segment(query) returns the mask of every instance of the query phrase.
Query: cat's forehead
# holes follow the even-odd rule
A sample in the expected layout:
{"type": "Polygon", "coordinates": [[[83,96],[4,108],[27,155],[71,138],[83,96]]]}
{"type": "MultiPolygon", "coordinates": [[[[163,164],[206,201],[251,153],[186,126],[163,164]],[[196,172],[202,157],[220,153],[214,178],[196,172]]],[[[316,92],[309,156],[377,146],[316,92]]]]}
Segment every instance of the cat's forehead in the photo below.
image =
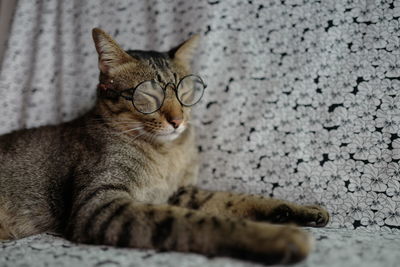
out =
{"type": "Polygon", "coordinates": [[[178,78],[183,71],[177,67],[172,61],[168,53],[162,52],[152,51],[132,50],[128,50],[127,53],[131,56],[145,65],[148,72],[152,74],[153,78],[165,82],[169,82],[174,81],[176,75],[178,78]]]}
{"type": "Polygon", "coordinates": [[[167,53],[165,53],[154,51],[131,50],[127,51],[127,53],[134,58],[148,64],[152,67],[158,69],[169,68],[170,59],[167,53]]]}

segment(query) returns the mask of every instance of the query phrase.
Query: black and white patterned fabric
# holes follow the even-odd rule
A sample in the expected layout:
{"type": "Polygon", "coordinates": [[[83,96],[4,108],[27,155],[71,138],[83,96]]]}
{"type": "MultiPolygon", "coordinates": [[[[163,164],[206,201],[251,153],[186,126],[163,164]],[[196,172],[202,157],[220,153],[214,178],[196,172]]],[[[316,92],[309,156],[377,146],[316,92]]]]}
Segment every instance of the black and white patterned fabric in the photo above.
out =
{"type": "Polygon", "coordinates": [[[20,0],[17,5],[0,74],[0,132],[5,133],[17,129],[67,121],[87,111],[94,103],[97,78],[97,56],[91,38],[91,28],[100,27],[107,31],[126,49],[145,49],[166,50],[176,45],[194,33],[202,33],[202,39],[199,52],[194,63],[194,72],[201,75],[208,85],[205,97],[195,109],[195,120],[199,134],[199,147],[202,157],[200,184],[203,188],[261,194],[308,204],[322,204],[332,213],[331,227],[396,233],[400,227],[400,0],[274,0],[190,1],[176,0],[68,1],[54,0],[40,1],[20,0]]]}
{"type": "MultiPolygon", "coordinates": [[[[178,267],[260,267],[265,265],[256,264],[222,257],[209,258],[201,255],[186,253],[167,252],[159,253],[152,250],[139,250],[115,248],[104,246],[77,245],[59,237],[47,234],[41,234],[20,240],[0,243],[0,266],[5,267],[38,267],[47,266],[68,267],[72,266],[89,267],[93,266],[110,267],[178,267]]],[[[321,229],[306,229],[316,238],[316,247],[307,260],[294,266],[303,267],[318,267],[322,266],[333,267],[360,267],[375,267],[379,266],[392,267],[397,267],[400,261],[399,249],[400,245],[400,235],[382,231],[375,233],[370,233],[363,230],[335,229],[321,229]]]]}

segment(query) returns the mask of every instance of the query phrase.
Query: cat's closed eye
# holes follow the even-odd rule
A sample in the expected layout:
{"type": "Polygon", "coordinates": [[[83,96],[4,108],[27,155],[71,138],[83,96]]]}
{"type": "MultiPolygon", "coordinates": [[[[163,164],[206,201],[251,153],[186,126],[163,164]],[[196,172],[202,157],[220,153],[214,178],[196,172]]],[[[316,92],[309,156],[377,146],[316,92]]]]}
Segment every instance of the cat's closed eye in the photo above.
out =
{"type": "Polygon", "coordinates": [[[133,97],[133,102],[136,108],[145,113],[149,113],[160,108],[163,103],[165,96],[163,89],[157,82],[153,81],[147,81],[142,83],[134,90],[133,97]]]}

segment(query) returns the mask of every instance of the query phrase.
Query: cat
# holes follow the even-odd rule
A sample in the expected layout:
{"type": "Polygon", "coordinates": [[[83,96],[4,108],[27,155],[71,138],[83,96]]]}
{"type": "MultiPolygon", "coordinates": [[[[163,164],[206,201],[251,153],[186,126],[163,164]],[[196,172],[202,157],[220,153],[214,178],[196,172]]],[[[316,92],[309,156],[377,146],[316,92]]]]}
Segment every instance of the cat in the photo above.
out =
{"type": "Polygon", "coordinates": [[[0,239],[16,239],[44,232],[58,232],[73,242],[170,251],[191,252],[212,256],[226,256],[268,264],[299,262],[308,255],[312,247],[312,240],[308,233],[293,225],[323,227],[329,222],[329,213],[319,206],[303,206],[281,200],[254,195],[203,190],[195,187],[199,163],[194,130],[190,123],[191,105],[199,98],[194,94],[195,83],[201,95],[204,91],[205,83],[190,71],[190,65],[198,44],[199,36],[195,35],[168,52],[131,50],[125,51],[103,30],[95,28],[92,33],[99,60],[98,65],[100,71],[97,100],[93,109],[81,117],[63,124],[16,131],[0,137],[0,239]]]}

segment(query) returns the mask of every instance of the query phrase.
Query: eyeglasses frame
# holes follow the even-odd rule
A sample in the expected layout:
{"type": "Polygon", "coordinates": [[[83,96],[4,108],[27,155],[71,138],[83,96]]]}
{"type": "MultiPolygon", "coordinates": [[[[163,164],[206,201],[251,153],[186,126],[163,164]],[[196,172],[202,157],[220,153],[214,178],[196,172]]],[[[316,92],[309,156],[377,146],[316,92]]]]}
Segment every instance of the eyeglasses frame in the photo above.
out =
{"type": "Polygon", "coordinates": [[[111,89],[110,90],[114,92],[116,96],[121,97],[128,101],[131,101],[132,104],[137,111],[143,114],[152,114],[158,111],[163,106],[166,94],[165,93],[168,86],[172,85],[172,87],[175,93],[175,95],[177,99],[182,106],[189,107],[193,106],[199,102],[202,98],[207,87],[207,85],[200,76],[194,74],[190,74],[182,77],[178,83],[174,82],[169,82],[167,83],[163,86],[161,86],[160,82],[154,79],[150,80],[146,80],[141,82],[134,87],[122,90],[123,91],[118,91],[111,89]],[[158,85],[162,88],[163,92],[163,98],[160,106],[155,110],[151,112],[143,112],[138,109],[135,105],[134,101],[134,97],[133,97],[137,88],[144,83],[149,82],[153,82],[153,81],[158,83],[158,85]],[[204,88],[203,87],[202,93],[198,100],[194,103],[190,105],[185,105],[187,104],[182,103],[178,96],[178,89],[184,79],[193,76],[197,78],[201,81],[201,82],[204,88]],[[128,91],[132,91],[131,96],[126,95],[122,95],[126,92],[130,92],[128,91]]]}

